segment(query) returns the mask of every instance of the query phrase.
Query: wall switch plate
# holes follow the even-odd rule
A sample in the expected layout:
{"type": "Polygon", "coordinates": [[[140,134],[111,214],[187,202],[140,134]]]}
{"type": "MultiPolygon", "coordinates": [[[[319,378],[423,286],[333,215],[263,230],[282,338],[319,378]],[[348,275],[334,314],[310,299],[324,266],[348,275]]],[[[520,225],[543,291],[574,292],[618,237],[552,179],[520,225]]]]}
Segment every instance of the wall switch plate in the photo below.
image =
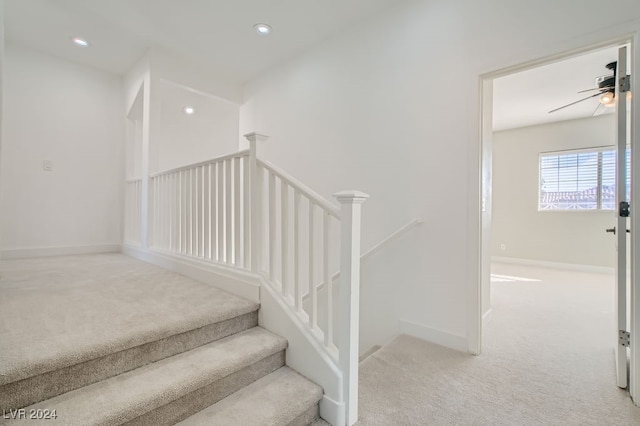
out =
{"type": "Polygon", "coordinates": [[[53,164],[52,160],[44,160],[43,163],[43,171],[49,171],[47,172],[53,171],[53,164]]]}

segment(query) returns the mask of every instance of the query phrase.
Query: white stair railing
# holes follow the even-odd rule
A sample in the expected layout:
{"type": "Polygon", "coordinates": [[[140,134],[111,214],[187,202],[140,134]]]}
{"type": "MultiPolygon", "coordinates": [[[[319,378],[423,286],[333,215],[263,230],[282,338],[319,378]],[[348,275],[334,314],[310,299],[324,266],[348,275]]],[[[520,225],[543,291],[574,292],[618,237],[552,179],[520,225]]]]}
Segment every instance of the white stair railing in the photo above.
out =
{"type": "Polygon", "coordinates": [[[127,244],[136,245],[140,245],[141,241],[142,219],[142,179],[138,178],[136,179],[127,179],[125,182],[124,230],[124,240],[127,244]]]}
{"type": "Polygon", "coordinates": [[[152,175],[150,189],[152,201],[151,215],[151,247],[157,249],[248,270],[249,247],[245,242],[249,235],[248,230],[249,215],[248,208],[249,189],[247,184],[249,151],[242,151],[234,154],[219,157],[203,162],[170,170],[152,175]]]}
{"type": "Polygon", "coordinates": [[[307,325],[337,362],[338,352],[333,330],[334,320],[334,299],[331,288],[325,294],[324,300],[319,300],[318,293],[319,283],[330,281],[330,272],[338,268],[339,255],[340,210],[326,201],[295,179],[268,162],[259,160],[259,173],[263,182],[264,218],[266,243],[263,251],[266,255],[261,260],[260,268],[266,275],[281,297],[307,325]],[[307,304],[303,299],[306,294],[309,299],[307,304]]]}
{"type": "MultiPolygon", "coordinates": [[[[249,149],[203,162],[150,175],[150,200],[149,225],[150,247],[155,250],[198,259],[258,274],[307,329],[308,333],[330,357],[342,374],[346,425],[352,425],[357,419],[358,374],[360,251],[360,208],[369,195],[356,191],[344,191],[334,195],[342,206],[337,207],[288,174],[257,156],[257,145],[267,140],[266,136],[255,133],[245,135],[250,145],[249,149]],[[332,281],[332,274],[340,270],[340,286],[339,297],[333,294],[332,285],[323,285],[332,281]],[[321,298],[318,290],[325,287],[321,298]]],[[[127,181],[126,234],[126,241],[140,241],[141,225],[135,218],[141,218],[141,180],[127,181]],[[138,200],[134,207],[128,202],[138,200]]]]}

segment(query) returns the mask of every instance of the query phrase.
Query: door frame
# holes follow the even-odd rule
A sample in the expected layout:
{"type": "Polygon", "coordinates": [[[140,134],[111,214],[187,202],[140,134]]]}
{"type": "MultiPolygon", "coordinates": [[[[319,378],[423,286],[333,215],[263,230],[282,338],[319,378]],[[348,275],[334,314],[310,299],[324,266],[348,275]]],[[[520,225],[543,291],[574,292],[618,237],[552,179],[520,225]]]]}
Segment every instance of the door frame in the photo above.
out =
{"type": "MultiPolygon", "coordinates": [[[[512,66],[492,71],[479,76],[479,118],[478,116],[480,147],[480,175],[476,177],[479,181],[479,196],[475,199],[479,201],[477,249],[478,256],[475,260],[478,274],[469,280],[467,337],[470,353],[478,355],[482,352],[483,294],[485,302],[490,295],[490,251],[489,240],[491,228],[491,176],[493,99],[493,79],[582,55],[591,51],[629,43],[631,60],[631,90],[633,94],[631,105],[632,132],[631,137],[632,157],[632,177],[631,217],[630,221],[631,229],[640,229],[640,112],[640,45],[640,30],[635,26],[630,31],[570,50],[565,51],[512,66]]],[[[636,405],[640,406],[640,234],[632,232],[630,236],[631,248],[631,291],[630,298],[631,340],[630,379],[629,392],[636,405]]]]}

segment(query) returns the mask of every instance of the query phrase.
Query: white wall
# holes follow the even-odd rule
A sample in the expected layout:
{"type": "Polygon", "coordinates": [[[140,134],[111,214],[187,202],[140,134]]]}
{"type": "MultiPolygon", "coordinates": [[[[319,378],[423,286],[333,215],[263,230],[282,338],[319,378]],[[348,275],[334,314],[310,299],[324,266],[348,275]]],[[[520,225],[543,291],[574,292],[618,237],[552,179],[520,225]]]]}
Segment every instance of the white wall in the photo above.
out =
{"type": "Polygon", "coordinates": [[[538,2],[497,0],[480,2],[467,0],[407,1],[373,19],[358,25],[247,85],[241,113],[240,134],[257,130],[272,137],[259,149],[263,155],[327,197],[337,190],[354,188],[370,193],[371,199],[363,207],[363,248],[367,248],[415,217],[422,217],[426,222],[403,247],[401,269],[390,260],[386,266],[388,273],[372,275],[364,286],[385,289],[397,299],[387,304],[403,307],[396,316],[425,327],[422,336],[448,336],[455,340],[471,336],[475,315],[470,289],[477,288],[479,277],[480,199],[479,76],[491,71],[593,43],[640,28],[637,20],[640,15],[636,0],[615,0],[603,9],[600,1],[588,0],[576,7],[573,1],[538,2]],[[612,27],[619,22],[627,22],[626,26],[612,27]]]}
{"type": "Polygon", "coordinates": [[[1,230],[1,245],[3,250],[112,245],[121,242],[121,188],[124,164],[121,86],[120,79],[116,76],[10,44],[5,48],[4,66],[5,70],[4,103],[0,202],[2,207],[1,230]],[[43,160],[52,160],[53,171],[43,171],[43,160]]]}
{"type": "MultiPolygon", "coordinates": [[[[3,92],[4,84],[4,51],[5,47],[4,28],[4,0],[0,0],[0,186],[2,183],[1,164],[2,154],[2,143],[4,130],[3,129],[3,120],[4,98],[3,92]]],[[[0,211],[0,222],[2,215],[2,211],[0,211]]]]}
{"type": "Polygon", "coordinates": [[[615,114],[496,132],[493,136],[493,191],[492,256],[506,257],[562,263],[610,267],[615,267],[615,239],[612,234],[605,233],[605,229],[615,225],[614,211],[538,211],[539,154],[543,152],[610,146],[615,150],[615,114]],[[505,244],[506,249],[502,250],[500,244],[505,244]]]}
{"type": "Polygon", "coordinates": [[[239,105],[230,101],[190,89],[162,79],[157,88],[160,92],[161,103],[159,124],[160,128],[154,141],[158,152],[156,171],[160,171],[198,162],[236,151],[238,147],[239,105]],[[195,114],[188,115],[183,112],[183,107],[188,105],[195,108],[195,114]]]}
{"type": "MultiPolygon", "coordinates": [[[[226,82],[214,75],[204,72],[199,65],[161,49],[151,48],[125,76],[124,89],[128,114],[139,91],[143,86],[142,115],[142,137],[141,162],[149,165],[139,165],[141,173],[153,173],[201,161],[238,150],[239,104],[241,97],[241,88],[237,85],[226,82]],[[182,108],[187,104],[196,107],[196,114],[189,116],[182,113],[182,108]]],[[[135,141],[133,128],[128,139],[130,146],[135,141]]]]}

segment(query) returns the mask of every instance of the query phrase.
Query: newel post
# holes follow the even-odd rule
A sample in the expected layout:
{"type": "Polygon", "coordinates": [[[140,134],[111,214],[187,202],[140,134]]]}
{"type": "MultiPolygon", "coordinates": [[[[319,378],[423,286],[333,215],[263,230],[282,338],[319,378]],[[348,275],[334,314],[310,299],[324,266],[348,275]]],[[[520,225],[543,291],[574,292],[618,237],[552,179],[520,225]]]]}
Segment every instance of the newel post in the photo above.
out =
{"type": "Polygon", "coordinates": [[[346,425],[351,426],[358,420],[358,369],[359,347],[359,318],[360,296],[360,257],[361,221],[361,206],[370,196],[360,191],[342,191],[334,195],[341,204],[341,236],[339,308],[340,325],[339,330],[339,362],[343,377],[343,395],[345,403],[345,415],[346,425]]]}
{"type": "Polygon", "coordinates": [[[257,157],[257,142],[265,142],[268,138],[268,136],[253,132],[243,135],[249,142],[249,162],[250,200],[250,249],[251,271],[257,273],[261,254],[262,242],[262,232],[261,228],[262,218],[262,176],[259,172],[257,157]]]}

